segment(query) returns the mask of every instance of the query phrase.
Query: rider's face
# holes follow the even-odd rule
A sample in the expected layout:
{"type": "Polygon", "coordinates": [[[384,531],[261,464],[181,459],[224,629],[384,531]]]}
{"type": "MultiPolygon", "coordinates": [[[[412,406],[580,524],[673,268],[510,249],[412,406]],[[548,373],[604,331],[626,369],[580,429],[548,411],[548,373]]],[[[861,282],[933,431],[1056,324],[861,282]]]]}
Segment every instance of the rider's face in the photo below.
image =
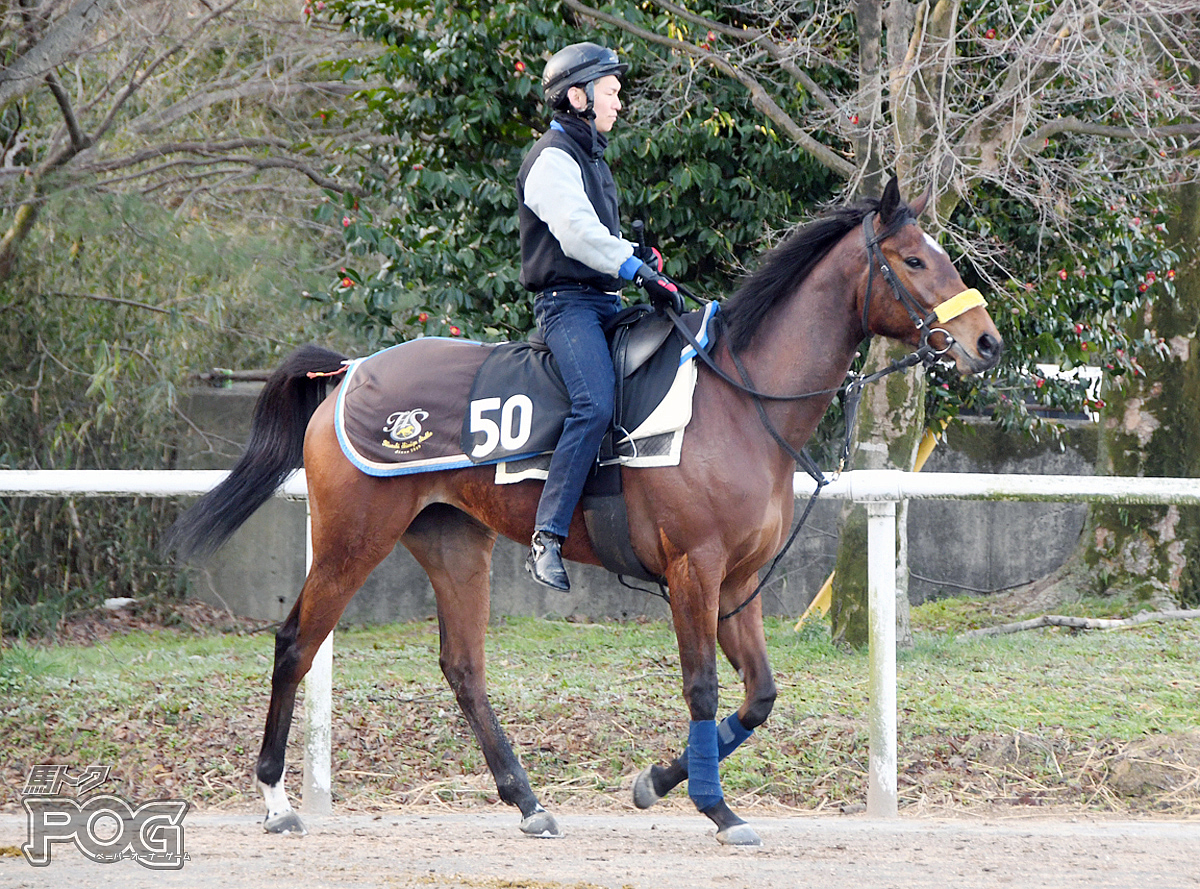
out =
{"type": "MultiPolygon", "coordinates": [[[[612,130],[622,106],[619,96],[621,85],[620,81],[616,75],[607,75],[594,82],[594,106],[596,130],[601,133],[607,133],[612,130]]],[[[587,107],[587,97],[583,89],[573,86],[569,92],[569,98],[576,109],[582,111],[587,107]]]]}

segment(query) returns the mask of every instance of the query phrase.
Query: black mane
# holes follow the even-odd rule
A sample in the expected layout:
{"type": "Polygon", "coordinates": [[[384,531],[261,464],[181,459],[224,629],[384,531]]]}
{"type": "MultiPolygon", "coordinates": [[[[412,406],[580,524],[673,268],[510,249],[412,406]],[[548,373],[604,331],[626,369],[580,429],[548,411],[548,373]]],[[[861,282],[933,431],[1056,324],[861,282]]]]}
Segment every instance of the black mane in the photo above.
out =
{"type": "MultiPolygon", "coordinates": [[[[735,293],[723,304],[721,313],[730,337],[730,344],[736,351],[747,348],[760,326],[778,303],[792,294],[817,263],[850,231],[861,224],[867,214],[880,211],[880,199],[867,198],[853,204],[835,207],[801,228],[763,256],[758,269],[744,279],[735,293]]],[[[907,207],[902,204],[893,223],[910,214],[907,207]]]]}

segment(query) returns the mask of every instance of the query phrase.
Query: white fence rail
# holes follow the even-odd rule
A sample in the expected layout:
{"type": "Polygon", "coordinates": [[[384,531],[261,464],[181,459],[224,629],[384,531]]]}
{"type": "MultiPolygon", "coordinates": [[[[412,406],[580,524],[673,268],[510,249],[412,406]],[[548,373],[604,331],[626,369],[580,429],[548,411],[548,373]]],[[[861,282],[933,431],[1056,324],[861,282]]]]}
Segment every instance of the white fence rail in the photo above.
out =
{"type": "MultiPolygon", "coordinates": [[[[852,500],[868,504],[868,590],[870,601],[870,759],[868,783],[868,814],[873,817],[897,816],[897,751],[895,629],[896,502],[907,499],[1098,502],[1134,505],[1155,504],[1200,505],[1200,479],[900,472],[860,470],[843,474],[824,489],[822,497],[852,500]]],[[[168,497],[203,494],[225,478],[225,471],[18,470],[0,471],[0,496],[135,496],[168,497]]],[[[327,815],[331,805],[332,633],[322,646],[305,681],[306,727],[304,783],[304,810],[327,815]]],[[[277,490],[277,496],[308,500],[304,473],[299,471],[277,490]]],[[[794,484],[797,497],[810,496],[815,483],[805,474],[797,473],[794,484]]],[[[311,533],[306,544],[307,564],[311,562],[311,533]]]]}

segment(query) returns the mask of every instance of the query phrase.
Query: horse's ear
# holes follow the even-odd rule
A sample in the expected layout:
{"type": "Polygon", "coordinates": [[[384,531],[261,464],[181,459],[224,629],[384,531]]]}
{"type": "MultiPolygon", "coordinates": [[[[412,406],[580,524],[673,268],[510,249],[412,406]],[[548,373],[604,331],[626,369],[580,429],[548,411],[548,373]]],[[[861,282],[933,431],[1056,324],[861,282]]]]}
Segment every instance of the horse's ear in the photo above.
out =
{"type": "Polygon", "coordinates": [[[928,203],[932,196],[932,185],[929,185],[921,195],[916,199],[910,202],[910,208],[914,217],[920,217],[928,205],[928,203]]]}
{"type": "Polygon", "coordinates": [[[897,210],[902,202],[900,196],[899,190],[898,177],[893,176],[885,187],[880,201],[879,216],[882,223],[886,225],[891,222],[897,210]]]}

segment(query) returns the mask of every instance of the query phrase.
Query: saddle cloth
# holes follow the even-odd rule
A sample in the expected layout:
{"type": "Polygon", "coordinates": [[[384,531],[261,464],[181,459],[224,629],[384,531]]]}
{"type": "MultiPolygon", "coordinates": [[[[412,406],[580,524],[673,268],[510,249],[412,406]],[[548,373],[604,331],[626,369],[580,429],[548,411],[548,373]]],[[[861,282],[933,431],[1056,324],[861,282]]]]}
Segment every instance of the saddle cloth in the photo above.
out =
{"type": "MultiPolygon", "coordinates": [[[[354,466],[370,476],[389,476],[462,468],[479,464],[498,464],[496,482],[505,483],[546,476],[535,458],[553,451],[570,405],[551,353],[542,346],[521,342],[493,344],[425,336],[349,362],[337,395],[334,424],[341,449],[354,466]]],[[[614,461],[631,466],[662,466],[678,464],[683,432],[691,417],[691,403],[696,377],[695,352],[674,330],[662,347],[624,382],[622,416],[613,436],[614,461]]],[[[700,344],[706,345],[716,302],[684,318],[700,344]]]]}

